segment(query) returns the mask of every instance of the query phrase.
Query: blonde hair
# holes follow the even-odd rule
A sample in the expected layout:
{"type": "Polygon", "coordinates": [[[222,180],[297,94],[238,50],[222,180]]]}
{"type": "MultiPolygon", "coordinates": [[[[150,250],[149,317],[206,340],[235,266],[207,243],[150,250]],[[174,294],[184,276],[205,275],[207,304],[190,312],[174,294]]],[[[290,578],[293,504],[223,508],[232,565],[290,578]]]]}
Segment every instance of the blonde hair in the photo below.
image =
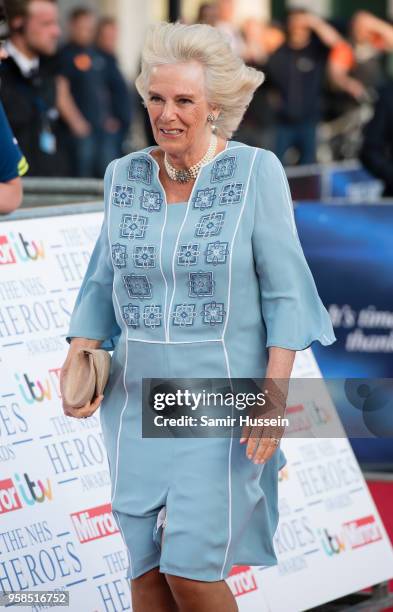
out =
{"type": "Polygon", "coordinates": [[[257,87],[264,81],[263,73],[245,65],[243,61],[231,48],[229,43],[224,35],[214,27],[202,24],[189,25],[162,22],[149,27],[142,52],[142,62],[141,71],[135,82],[136,88],[146,103],[150,74],[153,67],[162,64],[184,63],[190,61],[200,62],[205,72],[206,95],[209,104],[216,106],[220,109],[220,115],[215,122],[218,136],[229,139],[238,127],[257,87]]]}

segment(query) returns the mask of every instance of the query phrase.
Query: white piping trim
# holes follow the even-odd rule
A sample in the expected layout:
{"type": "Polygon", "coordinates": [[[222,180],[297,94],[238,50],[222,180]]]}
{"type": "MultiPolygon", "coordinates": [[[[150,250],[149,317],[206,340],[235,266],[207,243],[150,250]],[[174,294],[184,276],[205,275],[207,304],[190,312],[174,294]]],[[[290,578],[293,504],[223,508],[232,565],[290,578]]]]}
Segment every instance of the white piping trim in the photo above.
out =
{"type": "MultiPolygon", "coordinates": [[[[164,195],[165,211],[164,223],[161,231],[160,246],[160,250],[159,261],[160,269],[165,285],[165,289],[164,312],[163,314],[164,318],[164,331],[165,341],[169,340],[166,335],[166,327],[165,320],[167,304],[168,294],[168,286],[166,278],[163,271],[162,262],[162,256],[163,238],[167,220],[167,205],[168,207],[166,193],[161,183],[158,172],[157,173],[157,180],[160,185],[164,195]]],[[[169,317],[169,311],[168,313],[168,319],[169,317]]]]}
{"type": "MultiPolygon", "coordinates": [[[[229,446],[228,457],[228,505],[229,503],[228,512],[228,539],[221,571],[221,579],[223,579],[225,566],[226,564],[232,537],[232,471],[232,467],[231,463],[232,457],[233,435],[233,427],[231,433],[231,438],[229,446]]],[[[222,345],[223,347],[226,365],[227,370],[228,380],[231,381],[231,376],[230,371],[229,360],[226,348],[224,339],[222,339],[222,345]]],[[[233,418],[233,405],[232,407],[231,415],[233,418]]],[[[231,387],[232,385],[230,381],[231,387]]]]}
{"type": "Polygon", "coordinates": [[[130,342],[136,342],[156,344],[170,344],[168,345],[177,344],[197,344],[209,342],[222,342],[221,338],[215,339],[198,340],[190,341],[173,341],[151,340],[141,339],[135,338],[135,339],[130,337],[128,340],[130,342]]]}
{"type": "Polygon", "coordinates": [[[248,193],[251,176],[252,171],[258,149],[255,148],[254,153],[250,167],[249,176],[248,174],[247,184],[240,213],[239,213],[232,239],[229,257],[229,274],[228,283],[227,306],[227,311],[225,321],[221,338],[224,342],[224,338],[229,318],[229,314],[231,297],[232,266],[233,247],[238,229],[243,213],[245,206],[248,193]]]}
{"type": "MultiPolygon", "coordinates": [[[[111,505],[115,496],[117,486],[119,457],[120,451],[120,440],[123,421],[123,415],[128,403],[128,391],[126,383],[126,376],[128,360],[128,327],[125,325],[126,337],[126,355],[123,373],[123,383],[125,394],[125,401],[120,415],[119,426],[116,444],[115,474],[112,488],[111,505]]],[[[117,160],[114,166],[109,197],[108,216],[108,237],[109,249],[111,249],[110,232],[111,203],[115,174],[117,166],[119,160],[117,160]]],[[[121,315],[121,311],[117,295],[115,289],[115,270],[112,257],[112,266],[114,271],[113,288],[113,295],[114,295],[118,310],[120,319],[122,326],[124,325],[123,317],[121,315]]]]}
{"type": "MultiPolygon", "coordinates": [[[[232,265],[232,261],[233,247],[245,206],[249,187],[252,170],[257,152],[257,149],[255,148],[247,181],[247,185],[241,210],[239,214],[233,235],[230,252],[229,267],[228,292],[227,301],[227,314],[221,339],[223,348],[227,372],[228,379],[232,388],[229,359],[224,338],[229,318],[230,303],[231,297],[232,265]]],[[[228,502],[229,506],[228,511],[228,539],[221,571],[221,579],[223,579],[225,567],[227,560],[232,538],[232,458],[233,436],[233,428],[231,431],[231,437],[228,454],[228,502]]],[[[232,407],[231,415],[233,418],[233,405],[232,407]]]]}
{"type": "Polygon", "coordinates": [[[170,340],[169,323],[171,317],[172,309],[176,291],[175,259],[177,254],[179,241],[182,231],[187,219],[189,212],[194,192],[196,188],[200,181],[201,171],[210,164],[216,161],[219,156],[223,153],[227,151],[229,142],[227,140],[225,148],[212,159],[201,166],[196,180],[194,184],[189,197],[187,201],[187,205],[186,212],[184,216],[183,221],[179,229],[176,241],[172,259],[172,271],[173,287],[172,294],[170,302],[168,314],[166,334],[168,344],[170,340]]]}
{"type": "Polygon", "coordinates": [[[173,288],[170,302],[169,307],[167,323],[166,337],[168,342],[170,341],[169,322],[171,318],[172,309],[173,303],[175,297],[176,289],[175,259],[177,254],[180,236],[188,216],[189,211],[194,191],[198,182],[199,174],[198,177],[194,184],[189,198],[187,202],[187,206],[185,214],[181,225],[178,232],[172,259],[172,270],[173,288]]]}

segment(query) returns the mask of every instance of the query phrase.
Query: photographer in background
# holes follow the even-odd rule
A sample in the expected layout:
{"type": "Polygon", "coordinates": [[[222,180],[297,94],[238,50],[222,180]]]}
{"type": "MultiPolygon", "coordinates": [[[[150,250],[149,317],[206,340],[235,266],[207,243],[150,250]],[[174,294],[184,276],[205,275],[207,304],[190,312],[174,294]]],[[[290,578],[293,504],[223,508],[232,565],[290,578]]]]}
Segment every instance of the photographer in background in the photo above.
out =
{"type": "MultiPolygon", "coordinates": [[[[9,213],[18,208],[21,203],[23,194],[22,183],[20,177],[26,173],[28,169],[28,165],[19,148],[13,135],[3,108],[0,101],[0,141],[1,145],[0,152],[0,213],[9,213]]],[[[9,33],[4,4],[3,0],[0,0],[0,62],[7,57],[3,45],[9,33]]]]}
{"type": "Polygon", "coordinates": [[[1,83],[0,96],[13,131],[30,164],[30,176],[64,176],[67,172],[67,166],[59,135],[59,118],[56,106],[56,87],[54,58],[60,33],[56,0],[5,0],[10,30],[10,37],[6,44],[8,57],[0,67],[0,75],[1,83]]]}

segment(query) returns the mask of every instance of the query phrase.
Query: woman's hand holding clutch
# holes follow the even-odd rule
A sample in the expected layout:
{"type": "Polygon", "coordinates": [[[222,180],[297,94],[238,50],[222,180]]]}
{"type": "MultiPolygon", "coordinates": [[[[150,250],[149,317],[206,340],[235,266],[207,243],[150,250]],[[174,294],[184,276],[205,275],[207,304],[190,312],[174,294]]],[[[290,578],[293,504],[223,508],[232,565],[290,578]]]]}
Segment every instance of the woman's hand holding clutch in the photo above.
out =
{"type": "Polygon", "coordinates": [[[110,362],[110,355],[99,348],[101,341],[73,337],[67,357],[60,374],[60,386],[63,403],[63,411],[65,415],[77,418],[85,418],[91,416],[99,407],[104,397],[103,392],[109,374],[110,362]]]}

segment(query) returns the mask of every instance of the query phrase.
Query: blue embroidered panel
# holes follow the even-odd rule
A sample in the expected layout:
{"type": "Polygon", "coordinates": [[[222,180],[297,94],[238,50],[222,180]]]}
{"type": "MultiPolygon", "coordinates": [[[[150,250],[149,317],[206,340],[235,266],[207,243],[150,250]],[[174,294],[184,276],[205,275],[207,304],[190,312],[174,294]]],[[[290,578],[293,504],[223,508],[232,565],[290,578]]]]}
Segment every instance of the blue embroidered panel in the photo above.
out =
{"type": "Polygon", "coordinates": [[[202,216],[197,224],[195,234],[198,237],[202,237],[206,238],[220,234],[224,222],[225,214],[224,212],[214,212],[208,215],[202,216]]]}
{"type": "Polygon", "coordinates": [[[243,191],[243,183],[230,183],[232,184],[225,185],[220,195],[220,202],[219,200],[220,205],[236,204],[241,202],[243,191]]]}
{"type": "Polygon", "coordinates": [[[115,185],[113,191],[112,200],[113,204],[119,207],[131,207],[133,202],[134,196],[134,188],[130,186],[124,185],[115,185]]]}
{"type": "Polygon", "coordinates": [[[218,264],[225,264],[229,253],[229,247],[228,242],[223,242],[218,241],[214,242],[208,243],[207,247],[205,251],[205,260],[207,264],[211,264],[215,266],[218,264]]]}
{"type": "Polygon", "coordinates": [[[112,257],[113,265],[118,268],[122,268],[126,267],[128,258],[127,251],[127,247],[118,243],[112,245],[112,257]]]}
{"type": "Polygon", "coordinates": [[[143,182],[146,184],[150,185],[152,178],[152,161],[144,157],[140,157],[136,158],[131,159],[128,171],[128,180],[134,180],[143,182]]]}
{"type": "Polygon", "coordinates": [[[136,328],[140,327],[140,311],[139,306],[131,304],[127,304],[129,305],[122,306],[123,317],[128,327],[136,328]]]}
{"type": "Polygon", "coordinates": [[[200,252],[200,248],[199,244],[187,243],[189,244],[184,244],[180,246],[177,252],[177,261],[179,266],[192,266],[197,264],[200,252]]]}
{"type": "Polygon", "coordinates": [[[160,193],[161,192],[143,189],[140,198],[140,202],[141,208],[149,212],[160,211],[163,202],[163,198],[160,193]]]}
{"type": "Polygon", "coordinates": [[[211,272],[197,271],[199,272],[195,272],[189,273],[189,279],[188,283],[189,291],[189,297],[206,297],[213,296],[214,292],[214,286],[213,273],[211,272]]]}
{"type": "Polygon", "coordinates": [[[173,325],[182,327],[186,326],[190,326],[194,324],[194,322],[196,315],[196,308],[195,304],[190,304],[182,303],[184,304],[179,304],[175,306],[174,312],[172,316],[173,318],[173,325]]]}
{"type": "Polygon", "coordinates": [[[211,172],[211,182],[220,182],[232,178],[235,172],[236,166],[236,156],[226,156],[214,162],[211,172]]]}
{"type": "Polygon", "coordinates": [[[131,275],[123,275],[123,281],[124,285],[130,298],[148,299],[152,297],[152,286],[146,275],[129,274],[131,275]]]}
{"type": "Polygon", "coordinates": [[[175,227],[164,227],[166,217],[165,194],[156,176],[154,160],[144,153],[123,157],[116,166],[111,195],[109,238],[112,260],[115,270],[114,287],[120,302],[121,315],[129,331],[129,339],[169,342],[220,341],[228,314],[228,292],[230,281],[230,266],[232,245],[243,210],[254,150],[244,146],[222,152],[217,158],[202,168],[182,222],[175,227]],[[172,255],[176,266],[172,268],[172,255]],[[159,250],[164,249],[162,259],[159,250]],[[130,248],[130,240],[135,241],[130,248]]]}
{"type": "Polygon", "coordinates": [[[152,328],[161,327],[163,315],[161,305],[151,305],[149,306],[145,306],[143,315],[144,325],[147,327],[152,328]]]}
{"type": "Polygon", "coordinates": [[[156,265],[156,250],[155,246],[149,245],[144,245],[142,246],[136,246],[132,256],[134,263],[135,267],[146,268],[154,268],[156,265]]]}
{"type": "Polygon", "coordinates": [[[194,209],[199,209],[203,210],[209,208],[213,206],[216,196],[216,188],[206,188],[197,190],[193,196],[192,201],[194,209]]]}
{"type": "Polygon", "coordinates": [[[131,239],[143,239],[145,235],[148,224],[148,218],[138,215],[122,215],[122,221],[120,225],[120,237],[131,239]]]}
{"type": "Polygon", "coordinates": [[[213,300],[212,302],[203,304],[202,317],[203,323],[213,326],[224,322],[224,317],[226,313],[224,309],[224,303],[217,303],[213,300]]]}

